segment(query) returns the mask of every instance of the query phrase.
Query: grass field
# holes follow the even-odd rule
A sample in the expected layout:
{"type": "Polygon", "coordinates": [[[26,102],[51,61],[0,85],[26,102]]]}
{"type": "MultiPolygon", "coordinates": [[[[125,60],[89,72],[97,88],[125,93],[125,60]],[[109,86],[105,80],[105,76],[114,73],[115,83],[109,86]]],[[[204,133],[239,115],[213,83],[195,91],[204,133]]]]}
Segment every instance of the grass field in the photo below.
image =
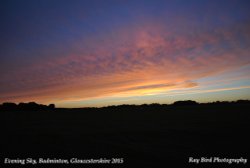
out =
{"type": "MultiPolygon", "coordinates": [[[[26,158],[30,157],[39,158],[65,158],[67,159],[75,157],[80,159],[97,158],[123,158],[124,164],[116,164],[117,167],[122,166],[127,167],[133,165],[145,167],[154,167],[157,165],[193,165],[196,163],[188,163],[189,157],[200,158],[200,157],[247,158],[250,152],[249,138],[250,122],[249,104],[228,104],[226,105],[206,105],[184,106],[125,106],[95,109],[57,109],[50,111],[29,111],[1,112],[0,115],[2,125],[1,130],[2,134],[1,139],[1,159],[3,164],[4,158],[26,158]]],[[[223,163],[226,168],[229,163],[223,163]]]]}

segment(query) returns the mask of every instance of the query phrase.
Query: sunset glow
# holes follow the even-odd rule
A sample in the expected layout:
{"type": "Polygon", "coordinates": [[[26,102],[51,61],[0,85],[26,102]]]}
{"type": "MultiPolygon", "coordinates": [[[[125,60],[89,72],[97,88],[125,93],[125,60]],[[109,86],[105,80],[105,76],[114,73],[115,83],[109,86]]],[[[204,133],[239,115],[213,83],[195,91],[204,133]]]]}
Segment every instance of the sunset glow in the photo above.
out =
{"type": "Polygon", "coordinates": [[[233,1],[204,1],[163,1],[157,0],[145,1],[124,1],[120,0],[114,1],[66,1],[10,1],[2,2],[1,17],[2,25],[0,29],[1,58],[0,63],[0,102],[25,102],[34,101],[45,104],[55,103],[57,107],[72,107],[103,106],[121,104],[170,103],[179,100],[191,99],[201,102],[225,100],[250,99],[250,4],[248,0],[233,1]]]}

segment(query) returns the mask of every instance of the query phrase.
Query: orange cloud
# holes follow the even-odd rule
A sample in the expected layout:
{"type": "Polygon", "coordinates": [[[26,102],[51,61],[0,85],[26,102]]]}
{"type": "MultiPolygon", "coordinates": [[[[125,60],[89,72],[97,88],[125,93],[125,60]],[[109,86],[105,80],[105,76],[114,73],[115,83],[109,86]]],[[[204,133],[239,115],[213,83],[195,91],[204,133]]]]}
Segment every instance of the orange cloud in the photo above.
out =
{"type": "Polygon", "coordinates": [[[173,34],[173,31],[164,26],[159,23],[155,24],[152,23],[128,28],[128,27],[102,37],[94,37],[85,41],[79,41],[75,46],[75,51],[68,55],[60,57],[53,57],[40,62],[17,72],[2,74],[1,86],[2,86],[0,101],[26,101],[33,100],[39,102],[43,102],[75,100],[86,100],[98,97],[105,97],[117,95],[124,96],[151,94],[157,94],[169,90],[180,88],[198,87],[199,83],[191,82],[204,77],[212,76],[219,73],[225,72],[244,65],[249,65],[250,61],[248,56],[250,49],[241,46],[236,32],[248,33],[244,40],[250,43],[249,31],[245,29],[246,25],[239,27],[218,29],[214,32],[200,32],[191,34],[185,33],[173,34]]]}

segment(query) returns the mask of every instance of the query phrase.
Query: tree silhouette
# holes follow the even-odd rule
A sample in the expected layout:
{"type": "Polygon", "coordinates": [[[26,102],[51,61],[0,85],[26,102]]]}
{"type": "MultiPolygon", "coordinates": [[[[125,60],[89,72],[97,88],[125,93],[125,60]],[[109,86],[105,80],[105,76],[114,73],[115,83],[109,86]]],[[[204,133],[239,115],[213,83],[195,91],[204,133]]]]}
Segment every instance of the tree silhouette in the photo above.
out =
{"type": "Polygon", "coordinates": [[[189,100],[185,100],[187,101],[177,101],[172,104],[176,106],[180,106],[193,105],[197,105],[199,104],[195,101],[189,100]]]}
{"type": "Polygon", "coordinates": [[[55,105],[53,104],[49,104],[48,106],[46,105],[38,104],[34,102],[24,103],[19,103],[18,105],[14,103],[7,102],[0,105],[0,110],[5,111],[30,111],[47,110],[51,110],[55,109],[55,105]]]}
{"type": "Polygon", "coordinates": [[[49,104],[48,108],[51,109],[55,109],[55,104],[49,104]]]}

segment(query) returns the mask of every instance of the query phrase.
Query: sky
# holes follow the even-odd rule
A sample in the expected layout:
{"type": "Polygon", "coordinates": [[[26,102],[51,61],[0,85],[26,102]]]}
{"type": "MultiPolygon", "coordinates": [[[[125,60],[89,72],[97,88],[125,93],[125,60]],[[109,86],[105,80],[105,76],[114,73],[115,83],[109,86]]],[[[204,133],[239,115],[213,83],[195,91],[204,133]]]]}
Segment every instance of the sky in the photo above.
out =
{"type": "Polygon", "coordinates": [[[29,102],[33,101],[44,104],[54,103],[57,107],[95,107],[124,104],[164,103],[168,104],[180,100],[194,100],[200,102],[223,101],[232,101],[240,99],[250,99],[250,1],[246,0],[1,0],[0,12],[0,102],[29,102]]]}

